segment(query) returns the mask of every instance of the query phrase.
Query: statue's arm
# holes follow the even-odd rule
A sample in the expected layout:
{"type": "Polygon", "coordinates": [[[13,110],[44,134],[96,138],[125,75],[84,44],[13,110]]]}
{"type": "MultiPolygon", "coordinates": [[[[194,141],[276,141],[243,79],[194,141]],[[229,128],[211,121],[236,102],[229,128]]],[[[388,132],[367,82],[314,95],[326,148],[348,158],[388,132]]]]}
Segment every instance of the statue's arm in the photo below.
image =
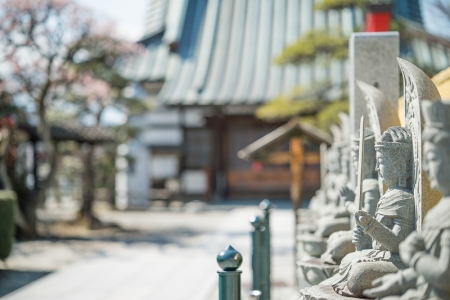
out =
{"type": "Polygon", "coordinates": [[[417,252],[410,261],[410,265],[427,280],[428,283],[439,288],[450,292],[449,277],[450,279],[450,229],[445,229],[441,235],[440,242],[441,249],[439,257],[436,257],[425,252],[426,251],[417,252]]]}
{"type": "Polygon", "coordinates": [[[395,253],[399,253],[399,244],[404,241],[407,236],[413,230],[408,230],[410,226],[407,225],[399,219],[394,219],[394,225],[392,229],[389,228],[381,223],[374,218],[371,223],[365,228],[365,232],[385,247],[386,249],[395,253]]]}

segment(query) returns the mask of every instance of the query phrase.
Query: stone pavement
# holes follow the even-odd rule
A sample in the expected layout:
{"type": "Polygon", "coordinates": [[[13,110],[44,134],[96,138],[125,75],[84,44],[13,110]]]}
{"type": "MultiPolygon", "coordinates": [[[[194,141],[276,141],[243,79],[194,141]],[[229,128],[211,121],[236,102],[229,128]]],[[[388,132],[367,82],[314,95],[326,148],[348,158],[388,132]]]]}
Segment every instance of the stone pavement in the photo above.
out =
{"type": "MultiPolygon", "coordinates": [[[[98,255],[76,261],[2,298],[9,300],[113,300],[117,299],[138,300],[142,299],[163,300],[217,300],[217,273],[218,267],[215,260],[216,255],[229,244],[241,252],[244,258],[242,281],[244,295],[250,286],[250,250],[251,242],[249,233],[251,226],[248,220],[251,215],[262,213],[256,206],[236,208],[227,213],[219,214],[213,223],[202,223],[202,228],[211,224],[211,231],[207,230],[197,238],[185,243],[155,243],[150,247],[144,242],[104,250],[98,255]]],[[[272,215],[272,288],[272,300],[296,300],[300,297],[293,287],[295,277],[293,252],[294,234],[294,218],[292,209],[274,209],[272,215]]],[[[132,217],[122,221],[125,228],[129,224],[138,222],[139,218],[132,217]]],[[[114,220],[114,213],[108,217],[114,220]]],[[[195,215],[191,222],[195,223],[195,215]]]]}

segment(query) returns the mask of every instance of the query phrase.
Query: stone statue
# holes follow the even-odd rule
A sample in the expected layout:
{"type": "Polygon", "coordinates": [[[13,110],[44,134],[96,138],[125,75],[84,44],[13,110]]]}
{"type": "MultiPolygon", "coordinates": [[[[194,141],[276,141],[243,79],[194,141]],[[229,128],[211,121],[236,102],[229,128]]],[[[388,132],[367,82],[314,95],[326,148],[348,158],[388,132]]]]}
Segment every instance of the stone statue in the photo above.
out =
{"type": "Polygon", "coordinates": [[[374,288],[366,290],[363,294],[368,297],[387,297],[385,299],[450,299],[450,286],[449,282],[450,274],[450,187],[448,183],[450,179],[450,102],[435,101],[437,102],[423,101],[422,105],[425,122],[425,127],[422,137],[424,144],[424,168],[427,172],[432,188],[438,190],[443,196],[439,203],[430,210],[424,220],[421,234],[414,232],[400,245],[400,256],[404,263],[408,264],[410,268],[378,279],[373,282],[374,288]]]}
{"type": "Polygon", "coordinates": [[[381,197],[376,210],[375,218],[365,211],[356,211],[355,216],[356,227],[353,236],[353,243],[358,244],[364,243],[368,235],[372,241],[372,248],[348,254],[342,261],[339,270],[340,277],[333,286],[334,291],[342,295],[357,297],[362,296],[362,292],[371,286],[373,280],[389,273],[394,273],[406,267],[399,258],[399,244],[415,229],[414,218],[415,208],[411,182],[412,176],[412,138],[408,129],[401,127],[391,127],[382,134],[381,141],[375,144],[377,161],[376,168],[383,181],[388,187],[387,192],[381,197]]]}

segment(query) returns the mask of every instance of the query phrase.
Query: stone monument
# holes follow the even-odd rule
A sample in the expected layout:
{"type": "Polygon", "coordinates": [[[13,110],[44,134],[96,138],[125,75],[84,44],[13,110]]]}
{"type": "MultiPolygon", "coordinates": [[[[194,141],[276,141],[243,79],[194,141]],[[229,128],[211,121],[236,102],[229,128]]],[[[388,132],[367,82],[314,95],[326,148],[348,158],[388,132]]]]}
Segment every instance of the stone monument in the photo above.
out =
{"type": "MultiPolygon", "coordinates": [[[[350,127],[350,132],[354,132],[359,126],[359,121],[362,115],[366,115],[366,106],[364,102],[364,95],[356,85],[355,79],[363,81],[382,90],[391,101],[393,105],[397,108],[397,100],[399,97],[399,75],[396,63],[396,59],[399,55],[399,48],[400,40],[398,32],[378,32],[374,33],[352,33],[349,43],[349,49],[350,71],[349,77],[350,127]]],[[[352,186],[356,186],[356,178],[353,173],[351,177],[352,186]]]]}

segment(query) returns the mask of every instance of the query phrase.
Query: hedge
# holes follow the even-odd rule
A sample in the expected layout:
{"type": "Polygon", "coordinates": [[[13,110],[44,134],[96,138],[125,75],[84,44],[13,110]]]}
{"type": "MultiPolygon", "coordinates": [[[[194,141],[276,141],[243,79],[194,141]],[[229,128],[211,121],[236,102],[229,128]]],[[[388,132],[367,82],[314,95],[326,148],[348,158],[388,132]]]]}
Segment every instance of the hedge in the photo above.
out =
{"type": "Polygon", "coordinates": [[[15,230],[14,221],[14,211],[15,203],[17,200],[17,196],[14,191],[6,190],[0,190],[0,259],[4,261],[9,255],[11,251],[14,240],[14,228],[15,230]]]}

